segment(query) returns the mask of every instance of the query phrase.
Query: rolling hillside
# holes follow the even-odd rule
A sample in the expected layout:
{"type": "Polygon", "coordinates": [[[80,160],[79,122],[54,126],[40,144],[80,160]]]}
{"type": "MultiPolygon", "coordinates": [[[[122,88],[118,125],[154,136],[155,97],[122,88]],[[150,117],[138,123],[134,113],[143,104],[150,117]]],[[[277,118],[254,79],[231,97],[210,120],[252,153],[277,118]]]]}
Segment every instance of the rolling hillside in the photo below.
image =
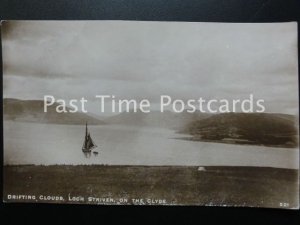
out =
{"type": "Polygon", "coordinates": [[[202,120],[196,120],[186,125],[184,129],[181,130],[181,132],[193,135],[193,140],[214,141],[218,141],[231,143],[264,145],[271,146],[294,147],[298,146],[298,130],[296,125],[298,122],[294,116],[283,114],[257,113],[226,113],[224,114],[218,114],[202,120]]]}
{"type": "Polygon", "coordinates": [[[104,121],[110,124],[118,124],[134,126],[141,126],[160,127],[174,129],[178,129],[183,126],[195,120],[199,120],[202,119],[207,118],[211,115],[198,112],[196,113],[190,113],[184,112],[180,113],[176,113],[169,111],[161,112],[157,111],[153,111],[149,113],[144,113],[140,111],[135,112],[131,111],[129,112],[124,112],[119,114],[115,116],[110,117],[104,121]]]}
{"type": "Polygon", "coordinates": [[[3,116],[4,120],[9,120],[25,122],[47,123],[62,124],[84,124],[86,121],[90,124],[95,125],[106,124],[102,121],[92,117],[87,114],[81,113],[57,113],[56,110],[57,103],[49,107],[46,114],[43,109],[44,105],[42,100],[23,100],[7,98],[3,100],[3,116]]]}

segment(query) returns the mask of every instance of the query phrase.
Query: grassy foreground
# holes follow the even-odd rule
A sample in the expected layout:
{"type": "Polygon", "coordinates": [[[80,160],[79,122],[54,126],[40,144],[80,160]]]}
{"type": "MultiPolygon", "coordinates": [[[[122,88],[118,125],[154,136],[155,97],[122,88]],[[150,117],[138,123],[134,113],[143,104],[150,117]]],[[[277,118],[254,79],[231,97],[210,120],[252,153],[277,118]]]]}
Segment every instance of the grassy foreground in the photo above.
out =
{"type": "Polygon", "coordinates": [[[289,169],[246,167],[205,167],[205,170],[198,170],[198,167],[165,166],[150,167],[146,166],[128,166],[78,165],[74,166],[62,165],[45,166],[24,165],[20,166],[4,166],[4,193],[3,197],[5,202],[32,202],[94,204],[157,204],[178,205],[217,205],[236,206],[298,208],[299,189],[298,184],[298,171],[289,169]],[[28,199],[28,195],[35,196],[28,199]]]}

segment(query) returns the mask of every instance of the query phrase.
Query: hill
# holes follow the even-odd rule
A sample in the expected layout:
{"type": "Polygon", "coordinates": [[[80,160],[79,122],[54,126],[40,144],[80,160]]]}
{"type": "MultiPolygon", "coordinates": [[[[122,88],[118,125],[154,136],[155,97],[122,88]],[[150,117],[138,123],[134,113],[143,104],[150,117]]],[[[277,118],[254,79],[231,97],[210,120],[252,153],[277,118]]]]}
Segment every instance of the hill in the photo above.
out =
{"type": "Polygon", "coordinates": [[[190,134],[194,137],[190,138],[194,140],[222,142],[228,143],[249,144],[284,147],[296,147],[298,144],[298,137],[297,120],[293,115],[262,113],[226,113],[222,114],[218,114],[202,120],[195,120],[184,127],[181,132],[190,134]]]}
{"type": "Polygon", "coordinates": [[[135,112],[131,111],[129,112],[123,112],[117,115],[108,118],[104,121],[109,124],[118,124],[134,126],[142,126],[161,127],[165,128],[178,129],[183,126],[195,120],[199,120],[207,118],[211,115],[199,112],[193,113],[184,112],[180,113],[176,113],[169,111],[162,112],[158,111],[152,111],[149,113],[144,113],[140,111],[135,112]]]}
{"type": "Polygon", "coordinates": [[[8,98],[3,99],[3,116],[4,120],[9,120],[25,122],[47,123],[60,124],[71,124],[75,125],[79,124],[83,124],[87,122],[92,125],[96,125],[105,124],[103,121],[99,120],[88,115],[84,113],[57,113],[56,111],[57,103],[55,103],[51,106],[48,107],[47,113],[44,112],[44,104],[42,100],[23,100],[8,98]]]}

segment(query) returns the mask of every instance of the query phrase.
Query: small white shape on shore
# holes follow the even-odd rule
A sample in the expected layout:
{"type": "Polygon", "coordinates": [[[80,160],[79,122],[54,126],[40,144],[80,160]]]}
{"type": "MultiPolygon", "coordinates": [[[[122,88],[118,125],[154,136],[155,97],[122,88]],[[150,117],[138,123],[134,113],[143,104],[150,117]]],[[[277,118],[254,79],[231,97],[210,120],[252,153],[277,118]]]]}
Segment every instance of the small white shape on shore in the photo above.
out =
{"type": "Polygon", "coordinates": [[[198,171],[206,171],[205,167],[198,167],[198,171]]]}

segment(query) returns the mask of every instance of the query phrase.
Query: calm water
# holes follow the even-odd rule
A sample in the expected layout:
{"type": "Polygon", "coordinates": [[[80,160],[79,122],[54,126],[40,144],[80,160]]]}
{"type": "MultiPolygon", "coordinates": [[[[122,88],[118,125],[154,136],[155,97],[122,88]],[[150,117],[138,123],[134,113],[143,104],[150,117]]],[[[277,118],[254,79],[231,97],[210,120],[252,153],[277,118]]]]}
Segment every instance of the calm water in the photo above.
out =
{"type": "Polygon", "coordinates": [[[176,134],[172,130],[157,128],[142,128],[111,125],[99,126],[90,126],[89,129],[92,137],[98,146],[95,150],[99,152],[98,156],[91,155],[91,158],[86,158],[81,151],[85,132],[85,126],[37,124],[4,121],[4,164],[110,164],[133,165],[201,165],[205,166],[212,165],[251,166],[279,167],[284,168],[298,168],[299,164],[299,158],[298,149],[293,149],[253,146],[198,142],[172,139],[178,137],[184,137],[184,135],[176,134]]]}

